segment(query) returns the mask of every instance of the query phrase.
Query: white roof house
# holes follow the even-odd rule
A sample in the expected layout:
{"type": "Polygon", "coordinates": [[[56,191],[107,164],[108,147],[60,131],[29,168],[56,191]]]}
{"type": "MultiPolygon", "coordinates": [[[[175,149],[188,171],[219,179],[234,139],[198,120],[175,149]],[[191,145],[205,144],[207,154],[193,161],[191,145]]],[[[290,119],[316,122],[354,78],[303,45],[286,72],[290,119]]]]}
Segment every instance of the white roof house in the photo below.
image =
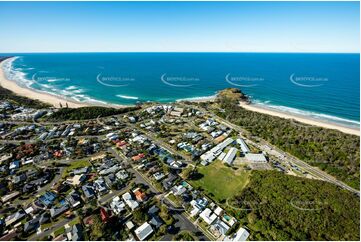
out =
{"type": "Polygon", "coordinates": [[[267,162],[267,161],[266,157],[262,154],[258,154],[249,153],[245,154],[245,157],[248,161],[253,162],[267,162]]]}
{"type": "Polygon", "coordinates": [[[230,148],[230,149],[226,155],[223,160],[224,162],[230,165],[232,164],[238,150],[235,148],[234,147],[230,148]]]}
{"type": "Polygon", "coordinates": [[[115,196],[117,197],[113,198],[112,202],[110,204],[111,209],[113,210],[115,214],[119,214],[121,212],[125,210],[125,205],[123,201],[121,201],[119,196],[115,196]]]}
{"type": "Polygon", "coordinates": [[[209,225],[213,223],[217,218],[217,215],[212,212],[209,208],[206,208],[199,216],[209,225]]]}
{"type": "Polygon", "coordinates": [[[222,214],[223,209],[222,208],[218,206],[214,211],[215,214],[219,216],[220,216],[221,212],[222,214]]]}
{"type": "Polygon", "coordinates": [[[122,197],[126,204],[133,210],[139,206],[138,202],[134,200],[133,199],[130,193],[128,192],[124,194],[123,193],[122,197]]]}
{"type": "Polygon", "coordinates": [[[249,232],[243,228],[241,227],[237,232],[235,237],[234,237],[233,241],[246,241],[249,236],[249,232]]]}
{"type": "Polygon", "coordinates": [[[200,210],[199,208],[195,207],[193,207],[192,211],[190,213],[191,217],[194,217],[199,214],[200,210]]]}
{"type": "Polygon", "coordinates": [[[213,230],[215,230],[222,235],[226,235],[227,231],[231,228],[228,225],[221,220],[219,219],[217,219],[215,223],[211,226],[213,230]]]}
{"type": "Polygon", "coordinates": [[[151,234],[153,233],[153,229],[152,229],[151,225],[146,222],[143,224],[134,231],[139,240],[143,241],[144,240],[151,234]]]}
{"type": "Polygon", "coordinates": [[[134,224],[132,221],[128,221],[127,220],[126,225],[129,230],[133,229],[135,225],[134,224]]]}

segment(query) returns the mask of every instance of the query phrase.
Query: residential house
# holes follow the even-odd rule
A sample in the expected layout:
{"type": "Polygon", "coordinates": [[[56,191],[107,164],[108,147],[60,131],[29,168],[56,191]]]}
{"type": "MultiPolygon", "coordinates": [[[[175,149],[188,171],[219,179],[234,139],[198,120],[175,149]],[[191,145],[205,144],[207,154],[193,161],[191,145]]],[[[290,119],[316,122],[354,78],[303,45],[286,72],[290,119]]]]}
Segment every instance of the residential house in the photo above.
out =
{"type": "Polygon", "coordinates": [[[98,178],[98,179],[94,181],[94,186],[98,193],[100,194],[104,194],[109,191],[108,190],[108,189],[103,178],[98,178]]]}
{"type": "Polygon", "coordinates": [[[23,229],[25,233],[28,233],[33,232],[39,227],[39,223],[40,217],[35,217],[37,218],[34,218],[24,224],[24,229],[23,229]]]}
{"type": "Polygon", "coordinates": [[[20,210],[15,213],[6,217],[5,220],[5,226],[9,226],[20,220],[26,216],[26,213],[22,210],[20,210]]]}
{"type": "Polygon", "coordinates": [[[58,207],[54,207],[50,209],[50,212],[51,218],[55,218],[60,215],[62,214],[69,209],[69,206],[66,204],[62,205],[64,206],[58,207]]]}
{"type": "Polygon", "coordinates": [[[220,235],[225,236],[228,231],[231,228],[228,225],[221,220],[219,219],[218,219],[214,222],[215,223],[211,225],[211,229],[216,232],[220,235]]]}
{"type": "Polygon", "coordinates": [[[133,192],[135,196],[137,201],[140,202],[141,202],[145,201],[147,197],[145,193],[141,191],[141,189],[140,188],[136,188],[133,192]]]}
{"type": "Polygon", "coordinates": [[[245,229],[241,227],[233,236],[229,237],[225,237],[224,241],[246,241],[249,236],[249,232],[245,229]]]}
{"type": "Polygon", "coordinates": [[[123,211],[125,210],[125,205],[123,201],[121,200],[119,196],[115,196],[110,204],[110,207],[115,214],[117,215],[123,211]]]}
{"type": "Polygon", "coordinates": [[[149,237],[149,236],[154,232],[153,229],[149,223],[146,222],[143,224],[134,231],[135,234],[140,241],[142,241],[149,237]]]}
{"type": "Polygon", "coordinates": [[[84,186],[83,184],[82,189],[87,200],[89,200],[95,197],[95,193],[93,187],[91,185],[87,184],[85,185],[84,186]]]}
{"type": "Polygon", "coordinates": [[[199,216],[200,217],[209,225],[211,225],[218,217],[217,215],[212,212],[209,208],[207,208],[201,212],[199,216]]]}
{"type": "Polygon", "coordinates": [[[150,224],[154,226],[154,227],[158,229],[164,222],[162,220],[159,216],[155,215],[153,216],[152,216],[150,221],[149,222],[150,224]]]}
{"type": "Polygon", "coordinates": [[[128,172],[125,170],[120,170],[120,171],[116,173],[116,177],[119,179],[124,180],[126,180],[129,176],[128,172]]]}
{"type": "Polygon", "coordinates": [[[69,194],[66,198],[66,199],[72,208],[73,208],[77,207],[81,205],[81,198],[79,194],[74,190],[69,193],[69,194]]]}
{"type": "Polygon", "coordinates": [[[132,209],[130,210],[135,210],[139,205],[137,201],[133,200],[133,199],[130,193],[128,192],[124,194],[123,193],[122,198],[127,205],[132,209]]]}

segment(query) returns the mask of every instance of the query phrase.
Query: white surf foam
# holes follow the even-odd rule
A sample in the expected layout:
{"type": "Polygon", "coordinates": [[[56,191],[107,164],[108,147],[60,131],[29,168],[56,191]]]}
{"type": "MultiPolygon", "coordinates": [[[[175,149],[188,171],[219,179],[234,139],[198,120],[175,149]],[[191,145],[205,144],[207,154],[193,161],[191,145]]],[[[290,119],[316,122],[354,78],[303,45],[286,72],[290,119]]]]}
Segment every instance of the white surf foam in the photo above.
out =
{"type": "Polygon", "coordinates": [[[257,100],[252,100],[255,105],[264,106],[265,108],[269,108],[281,111],[282,112],[313,118],[321,120],[328,121],[341,124],[353,126],[359,126],[361,122],[357,121],[343,118],[335,116],[311,111],[307,111],[295,108],[280,105],[276,105],[268,104],[271,102],[264,102],[257,100]]]}
{"type": "Polygon", "coordinates": [[[185,101],[195,101],[204,100],[216,98],[216,95],[212,95],[210,96],[205,96],[195,97],[187,98],[177,99],[176,102],[185,101]]]}
{"type": "Polygon", "coordinates": [[[139,98],[134,96],[130,96],[118,94],[117,96],[116,94],[117,97],[125,99],[138,100],[139,98]]]}

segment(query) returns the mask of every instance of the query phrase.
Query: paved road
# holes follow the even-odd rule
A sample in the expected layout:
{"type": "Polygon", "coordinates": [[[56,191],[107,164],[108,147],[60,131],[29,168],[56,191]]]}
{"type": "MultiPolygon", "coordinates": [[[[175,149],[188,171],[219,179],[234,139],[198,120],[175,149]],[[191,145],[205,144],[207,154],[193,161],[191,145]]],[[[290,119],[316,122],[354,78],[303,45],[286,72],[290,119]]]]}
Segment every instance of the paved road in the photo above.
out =
{"type": "MultiPolygon", "coordinates": [[[[197,234],[200,240],[204,240],[209,241],[210,239],[205,236],[191,221],[189,221],[183,213],[174,211],[174,213],[172,213],[173,217],[177,220],[175,226],[179,228],[179,231],[186,230],[191,231],[197,234]]],[[[146,178],[136,170],[132,168],[128,168],[128,170],[135,174],[137,181],[139,181],[142,183],[147,185],[153,193],[158,194],[162,196],[161,192],[158,191],[151,183],[147,181],[147,178],[146,178]]],[[[108,151],[110,151],[118,160],[128,163],[126,164],[130,164],[129,159],[122,154],[117,152],[112,148],[109,148],[108,151]]]]}
{"type": "Polygon", "coordinates": [[[169,152],[173,154],[177,154],[177,155],[182,157],[184,162],[187,163],[192,163],[192,161],[186,155],[182,154],[166,143],[149,132],[142,129],[133,124],[127,124],[130,126],[135,129],[140,130],[142,131],[143,135],[150,139],[156,144],[159,146],[163,147],[165,149],[169,152]]]}
{"type": "Polygon", "coordinates": [[[39,234],[36,234],[36,233],[29,237],[28,240],[33,241],[43,238],[43,237],[51,235],[54,232],[65,225],[65,224],[69,223],[77,218],[75,217],[71,219],[63,219],[60,221],[56,223],[48,230],[39,234]]]}
{"type": "MultiPolygon", "coordinates": [[[[310,166],[310,165],[303,161],[281,150],[275,146],[262,139],[261,140],[260,144],[266,145],[270,147],[275,151],[284,156],[287,160],[288,161],[298,166],[304,170],[305,171],[323,180],[334,184],[358,195],[358,197],[361,193],[357,190],[338,180],[332,176],[321,170],[315,167],[310,166]]],[[[241,133],[250,133],[239,126],[232,123],[202,108],[197,106],[194,106],[194,108],[198,109],[205,113],[210,113],[213,119],[241,133]]],[[[252,144],[259,148],[263,150],[260,146],[260,145],[253,142],[252,144]]]]}

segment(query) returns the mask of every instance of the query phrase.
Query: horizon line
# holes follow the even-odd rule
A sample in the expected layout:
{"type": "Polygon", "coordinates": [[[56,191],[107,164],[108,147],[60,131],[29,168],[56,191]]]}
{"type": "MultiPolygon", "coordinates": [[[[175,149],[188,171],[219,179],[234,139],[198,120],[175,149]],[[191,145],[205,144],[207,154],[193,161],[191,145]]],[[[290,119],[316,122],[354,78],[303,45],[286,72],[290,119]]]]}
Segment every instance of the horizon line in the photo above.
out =
{"type": "Polygon", "coordinates": [[[285,52],[279,51],[281,52],[263,51],[265,52],[259,51],[249,51],[251,52],[243,51],[65,51],[61,52],[53,51],[35,51],[33,52],[0,52],[0,54],[46,54],[79,53],[230,53],[228,54],[237,53],[248,53],[255,54],[253,53],[266,54],[299,54],[360,54],[360,52],[285,52]]]}

